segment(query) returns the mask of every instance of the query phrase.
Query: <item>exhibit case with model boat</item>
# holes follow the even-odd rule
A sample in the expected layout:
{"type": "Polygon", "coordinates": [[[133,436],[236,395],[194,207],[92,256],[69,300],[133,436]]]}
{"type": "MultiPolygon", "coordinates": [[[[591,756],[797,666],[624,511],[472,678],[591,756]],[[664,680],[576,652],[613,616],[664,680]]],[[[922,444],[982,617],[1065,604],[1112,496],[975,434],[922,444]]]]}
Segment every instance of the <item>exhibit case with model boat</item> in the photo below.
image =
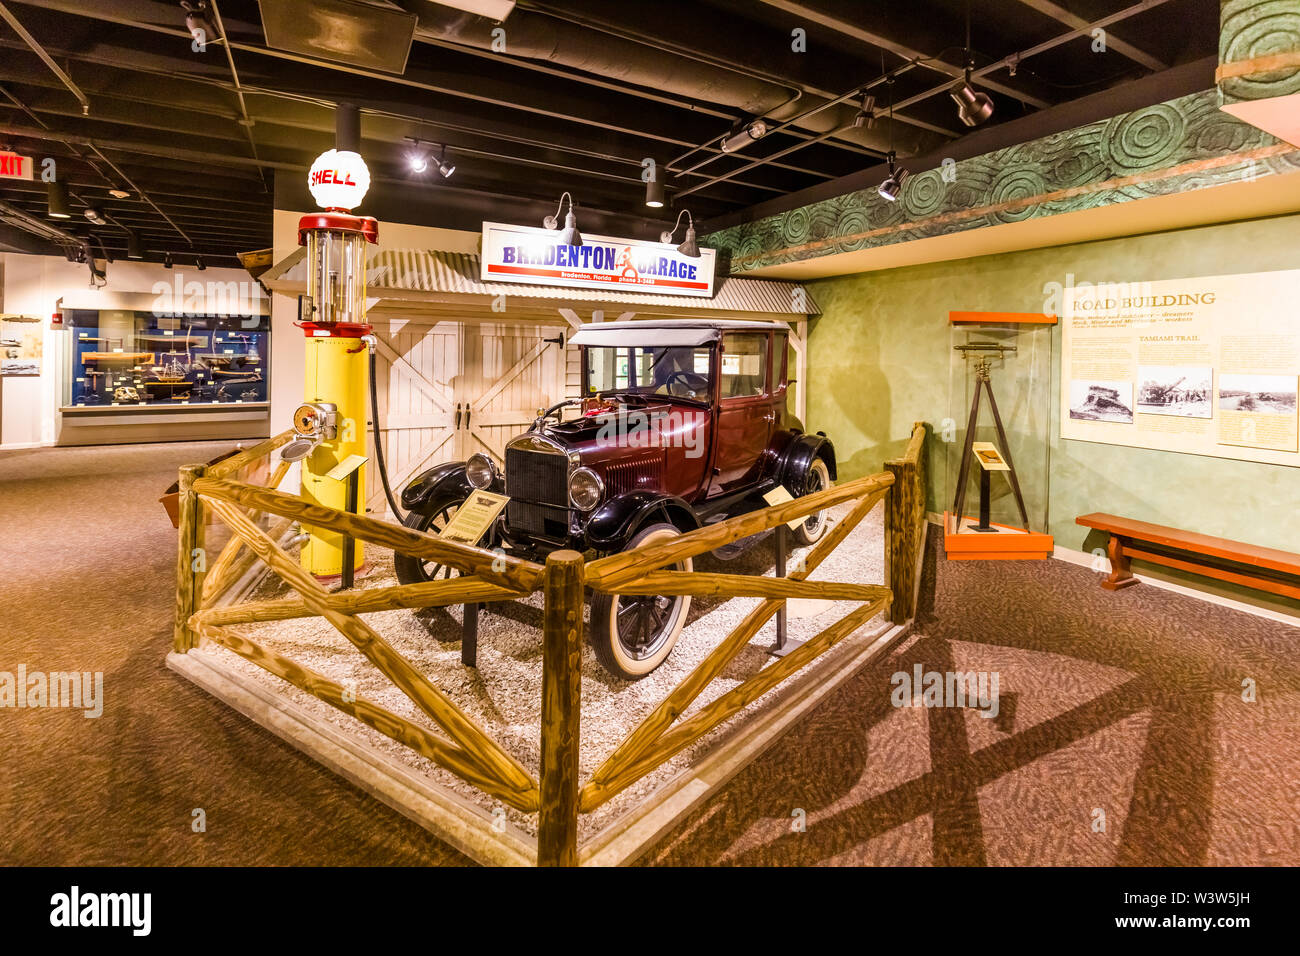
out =
{"type": "Polygon", "coordinates": [[[80,444],[90,441],[129,441],[260,436],[266,430],[269,396],[269,316],[265,314],[163,314],[139,308],[65,308],[62,313],[66,337],[62,350],[61,443],[80,444]]]}
{"type": "Polygon", "coordinates": [[[943,490],[945,549],[949,560],[1041,559],[1050,556],[1054,544],[1048,530],[1051,406],[1052,327],[1056,317],[1038,314],[953,312],[950,317],[949,403],[942,433],[945,460],[943,490]]]}

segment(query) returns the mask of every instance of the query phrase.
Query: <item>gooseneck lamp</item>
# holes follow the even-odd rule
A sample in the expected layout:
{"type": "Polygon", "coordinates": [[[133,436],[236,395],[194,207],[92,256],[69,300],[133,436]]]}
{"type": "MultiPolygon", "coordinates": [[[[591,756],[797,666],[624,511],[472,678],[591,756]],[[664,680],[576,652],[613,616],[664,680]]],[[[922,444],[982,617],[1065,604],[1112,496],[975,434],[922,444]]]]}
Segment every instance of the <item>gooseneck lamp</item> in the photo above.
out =
{"type": "Polygon", "coordinates": [[[562,243],[574,247],[581,247],[583,243],[577,227],[573,201],[569,192],[565,191],[562,195],[554,215],[547,215],[543,220],[543,226],[550,231],[558,228],[558,216],[566,200],[568,201],[568,211],[565,217],[565,223],[558,239],[562,243]]]}
{"type": "Polygon", "coordinates": [[[683,209],[679,214],[673,228],[661,233],[661,242],[668,244],[672,243],[677,229],[681,226],[682,216],[686,217],[687,226],[684,241],[676,248],[682,255],[693,258],[699,258],[701,254],[696,238],[696,234],[692,217],[689,210],[683,209]]]}

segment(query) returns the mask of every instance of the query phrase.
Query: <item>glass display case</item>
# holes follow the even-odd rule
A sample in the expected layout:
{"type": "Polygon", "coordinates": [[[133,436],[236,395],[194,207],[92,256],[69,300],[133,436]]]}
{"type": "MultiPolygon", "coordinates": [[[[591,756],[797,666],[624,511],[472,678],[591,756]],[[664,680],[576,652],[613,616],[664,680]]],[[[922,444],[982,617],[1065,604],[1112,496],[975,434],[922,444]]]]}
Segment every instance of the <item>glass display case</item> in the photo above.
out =
{"type": "Polygon", "coordinates": [[[971,557],[993,558],[1001,550],[1028,549],[1032,554],[1003,556],[1040,556],[1051,547],[1048,531],[1051,408],[1052,328],[1046,319],[1041,323],[954,323],[950,332],[949,403],[944,432],[945,450],[944,506],[950,559],[965,548],[971,557]],[[1021,535],[1021,541],[1004,537],[1009,534],[1021,535]]]}
{"type": "Polygon", "coordinates": [[[269,394],[269,317],[262,315],[201,315],[159,316],[151,312],[124,310],[72,310],[65,312],[65,322],[72,332],[62,398],[65,409],[143,406],[160,407],[266,404],[269,394]]]}

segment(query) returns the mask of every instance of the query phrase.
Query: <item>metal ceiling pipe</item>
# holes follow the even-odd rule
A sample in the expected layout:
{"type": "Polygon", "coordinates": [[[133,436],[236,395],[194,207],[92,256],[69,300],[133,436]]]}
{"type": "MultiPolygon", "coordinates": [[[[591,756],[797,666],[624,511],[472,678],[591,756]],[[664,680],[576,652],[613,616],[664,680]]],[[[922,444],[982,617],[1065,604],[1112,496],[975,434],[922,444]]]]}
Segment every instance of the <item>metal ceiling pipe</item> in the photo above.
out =
{"type": "Polygon", "coordinates": [[[83,115],[89,115],[90,105],[88,98],[55,61],[43,47],[23,26],[4,3],[0,3],[0,15],[40,58],[78,100],[82,107],[83,115]]]}
{"type": "Polygon", "coordinates": [[[68,245],[80,246],[83,240],[30,214],[6,201],[0,200],[0,219],[45,241],[68,245]]]}
{"type": "MultiPolygon", "coordinates": [[[[808,95],[796,100],[790,97],[790,88],[694,59],[691,71],[682,70],[680,58],[638,42],[593,29],[587,29],[517,7],[504,24],[507,55],[546,62],[664,92],[728,106],[746,115],[766,117],[778,121],[788,119],[824,102],[824,98],[808,95]]],[[[418,16],[415,39],[460,45],[478,49],[490,49],[499,41],[501,24],[488,18],[453,9],[430,0],[400,0],[403,7],[418,16]]],[[[843,138],[878,151],[885,147],[881,130],[853,129],[850,124],[856,108],[839,105],[816,113],[799,122],[798,127],[817,135],[842,129],[843,138]]],[[[918,141],[916,149],[934,138],[908,129],[918,141]]]]}

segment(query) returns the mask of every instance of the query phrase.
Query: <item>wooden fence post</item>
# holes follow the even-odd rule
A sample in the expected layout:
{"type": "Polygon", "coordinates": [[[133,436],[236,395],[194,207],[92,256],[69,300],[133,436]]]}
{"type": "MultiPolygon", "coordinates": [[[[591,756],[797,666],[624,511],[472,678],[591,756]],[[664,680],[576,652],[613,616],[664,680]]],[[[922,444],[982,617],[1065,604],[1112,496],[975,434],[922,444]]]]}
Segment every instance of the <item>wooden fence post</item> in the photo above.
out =
{"type": "Polygon", "coordinates": [[[885,462],[885,468],[896,478],[886,498],[886,534],[888,582],[893,594],[891,617],[893,623],[902,624],[915,614],[916,594],[916,564],[925,529],[924,440],[924,423],[916,423],[904,457],[885,462]]]}
{"type": "Polygon", "coordinates": [[[198,496],[193,489],[193,482],[204,475],[205,465],[185,465],[179,469],[179,524],[178,535],[177,594],[172,647],[179,653],[185,653],[197,644],[197,638],[188,625],[189,618],[199,609],[201,572],[194,571],[195,550],[203,547],[203,519],[198,496]]]}
{"type": "Polygon", "coordinates": [[[583,557],[574,551],[562,550],[548,555],[544,576],[543,673],[541,728],[540,801],[538,837],[538,866],[576,866],[578,825],[581,656],[583,629],[583,557]]]}

